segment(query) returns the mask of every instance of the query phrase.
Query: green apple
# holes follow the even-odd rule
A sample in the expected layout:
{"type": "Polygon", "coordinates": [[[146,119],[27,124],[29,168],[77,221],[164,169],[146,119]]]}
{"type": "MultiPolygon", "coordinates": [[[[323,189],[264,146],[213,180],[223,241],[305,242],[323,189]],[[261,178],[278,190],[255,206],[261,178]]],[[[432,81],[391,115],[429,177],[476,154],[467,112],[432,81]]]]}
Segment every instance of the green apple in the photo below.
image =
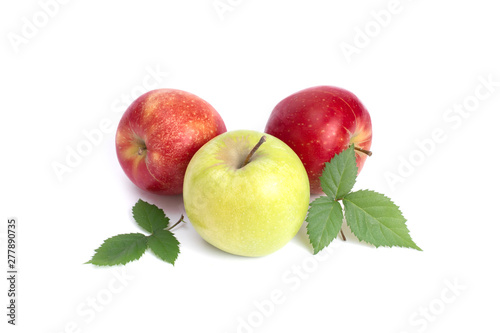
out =
{"type": "Polygon", "coordinates": [[[267,255],[281,248],[295,236],[305,219],[309,207],[310,193],[308,175],[301,161],[294,151],[282,141],[271,135],[249,130],[239,130],[224,133],[209,141],[196,152],[189,163],[185,174],[183,190],[183,198],[187,216],[196,230],[207,242],[224,251],[238,255],[255,257],[267,255]]]}

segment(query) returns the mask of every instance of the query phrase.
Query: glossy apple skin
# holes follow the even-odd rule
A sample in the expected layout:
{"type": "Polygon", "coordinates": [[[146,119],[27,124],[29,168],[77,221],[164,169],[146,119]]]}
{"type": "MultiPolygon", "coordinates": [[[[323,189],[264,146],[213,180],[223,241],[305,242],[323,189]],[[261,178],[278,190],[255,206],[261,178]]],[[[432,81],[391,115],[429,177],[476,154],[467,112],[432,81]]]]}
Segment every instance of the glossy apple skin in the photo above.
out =
{"type": "Polygon", "coordinates": [[[184,174],[190,160],[197,150],[207,142],[219,134],[226,132],[225,124],[219,114],[210,104],[193,94],[184,91],[173,89],[158,89],[143,94],[130,105],[123,115],[119,123],[116,135],[116,152],[120,165],[130,180],[141,189],[157,194],[172,195],[182,193],[184,174]]]}
{"type": "MultiPolygon", "coordinates": [[[[289,96],[278,103],[272,112],[264,131],[282,140],[294,150],[302,161],[308,173],[312,194],[322,194],[319,178],[324,168],[324,164],[329,161],[337,154],[348,148],[350,144],[366,150],[370,150],[372,139],[372,128],[370,115],[359,99],[352,93],[344,89],[331,86],[318,86],[302,90],[289,96]]],[[[368,155],[356,150],[356,160],[359,174],[368,155]]]]}
{"type": "Polygon", "coordinates": [[[264,134],[256,131],[239,130],[225,133],[211,140],[194,155],[187,169],[184,184],[183,199],[187,217],[201,237],[214,246],[226,252],[238,255],[254,257],[267,255],[280,249],[294,237],[302,225],[308,210],[310,197],[308,177],[303,165],[293,150],[280,140],[266,134],[267,141],[261,145],[246,166],[239,168],[247,155],[264,134]]]}

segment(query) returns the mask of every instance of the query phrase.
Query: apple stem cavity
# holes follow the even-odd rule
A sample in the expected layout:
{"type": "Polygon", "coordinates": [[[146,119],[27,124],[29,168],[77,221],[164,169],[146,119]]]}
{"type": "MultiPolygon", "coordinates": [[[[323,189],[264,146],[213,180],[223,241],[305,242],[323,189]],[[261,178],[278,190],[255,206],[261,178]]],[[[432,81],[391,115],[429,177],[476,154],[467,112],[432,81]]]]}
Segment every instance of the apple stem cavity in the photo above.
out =
{"type": "Polygon", "coordinates": [[[250,160],[255,153],[258,149],[266,140],[266,135],[262,136],[256,145],[255,145],[246,158],[240,168],[242,168],[246,166],[250,161],[250,160]]]}
{"type": "Polygon", "coordinates": [[[365,154],[369,156],[372,156],[372,152],[368,150],[363,149],[355,146],[354,149],[365,154]]]}
{"type": "Polygon", "coordinates": [[[142,139],[137,137],[135,141],[138,148],[137,149],[137,154],[140,156],[144,155],[147,151],[147,148],[145,143],[142,139]]]}

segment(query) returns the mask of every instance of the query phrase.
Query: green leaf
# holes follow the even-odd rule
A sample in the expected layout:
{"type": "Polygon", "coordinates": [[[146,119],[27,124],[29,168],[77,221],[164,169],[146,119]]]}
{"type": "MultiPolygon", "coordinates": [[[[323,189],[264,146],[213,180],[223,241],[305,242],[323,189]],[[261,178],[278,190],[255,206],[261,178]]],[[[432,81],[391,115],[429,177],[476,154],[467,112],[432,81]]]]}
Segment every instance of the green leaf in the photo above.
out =
{"type": "Polygon", "coordinates": [[[179,243],[173,234],[173,233],[168,230],[158,230],[148,237],[148,246],[154,254],[164,261],[169,263],[174,264],[177,258],[180,251],[179,248],[179,243]]]}
{"type": "Polygon", "coordinates": [[[351,145],[350,147],[334,157],[330,162],[325,163],[325,167],[319,179],[322,189],[326,195],[337,200],[342,198],[351,191],[355,183],[358,170],[356,163],[356,159],[354,149],[354,145],[351,145]]]}
{"type": "Polygon", "coordinates": [[[133,216],[138,225],[146,231],[152,233],[158,230],[163,229],[167,227],[169,222],[169,218],[165,216],[165,212],[156,206],[157,205],[150,204],[140,199],[139,199],[132,209],[133,216]]]}
{"type": "Polygon", "coordinates": [[[144,253],[147,247],[147,238],[145,235],[138,233],[133,233],[129,234],[122,234],[106,239],[100,247],[96,251],[92,259],[87,262],[98,266],[108,266],[124,264],[139,259],[144,253]]]}
{"type": "Polygon", "coordinates": [[[324,196],[321,196],[312,202],[306,220],[308,222],[307,227],[307,233],[314,250],[314,254],[316,254],[331,243],[338,234],[341,228],[343,221],[343,217],[342,208],[340,204],[332,198],[324,196]]]}
{"type": "Polygon", "coordinates": [[[387,197],[382,194],[373,191],[363,190],[350,193],[344,197],[343,202],[345,209],[345,214],[347,223],[353,233],[358,239],[377,246],[386,246],[390,247],[395,246],[406,247],[421,250],[413,241],[409,235],[409,231],[406,225],[406,221],[398,207],[387,197]]]}

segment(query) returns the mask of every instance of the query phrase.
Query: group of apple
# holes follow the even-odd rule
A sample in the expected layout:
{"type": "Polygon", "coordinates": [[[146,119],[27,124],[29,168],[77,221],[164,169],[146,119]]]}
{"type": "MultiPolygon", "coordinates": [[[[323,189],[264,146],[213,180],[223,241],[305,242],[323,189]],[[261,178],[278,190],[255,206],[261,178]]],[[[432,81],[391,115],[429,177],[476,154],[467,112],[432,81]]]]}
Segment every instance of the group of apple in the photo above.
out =
{"type": "Polygon", "coordinates": [[[209,103],[193,94],[176,89],[160,89],[147,92],[135,100],[123,114],[116,133],[116,147],[119,163],[130,180],[141,189],[157,194],[168,195],[182,194],[187,217],[201,237],[214,246],[229,253],[245,256],[264,256],[281,248],[295,236],[306,217],[310,201],[310,194],[318,194],[322,192],[319,180],[326,162],[353,144],[359,173],[370,150],[372,138],[371,119],[366,109],[357,97],[347,90],[330,86],[319,86],[302,90],[287,97],[277,104],[270,114],[264,133],[251,130],[227,131],[221,116],[209,103]]]}

